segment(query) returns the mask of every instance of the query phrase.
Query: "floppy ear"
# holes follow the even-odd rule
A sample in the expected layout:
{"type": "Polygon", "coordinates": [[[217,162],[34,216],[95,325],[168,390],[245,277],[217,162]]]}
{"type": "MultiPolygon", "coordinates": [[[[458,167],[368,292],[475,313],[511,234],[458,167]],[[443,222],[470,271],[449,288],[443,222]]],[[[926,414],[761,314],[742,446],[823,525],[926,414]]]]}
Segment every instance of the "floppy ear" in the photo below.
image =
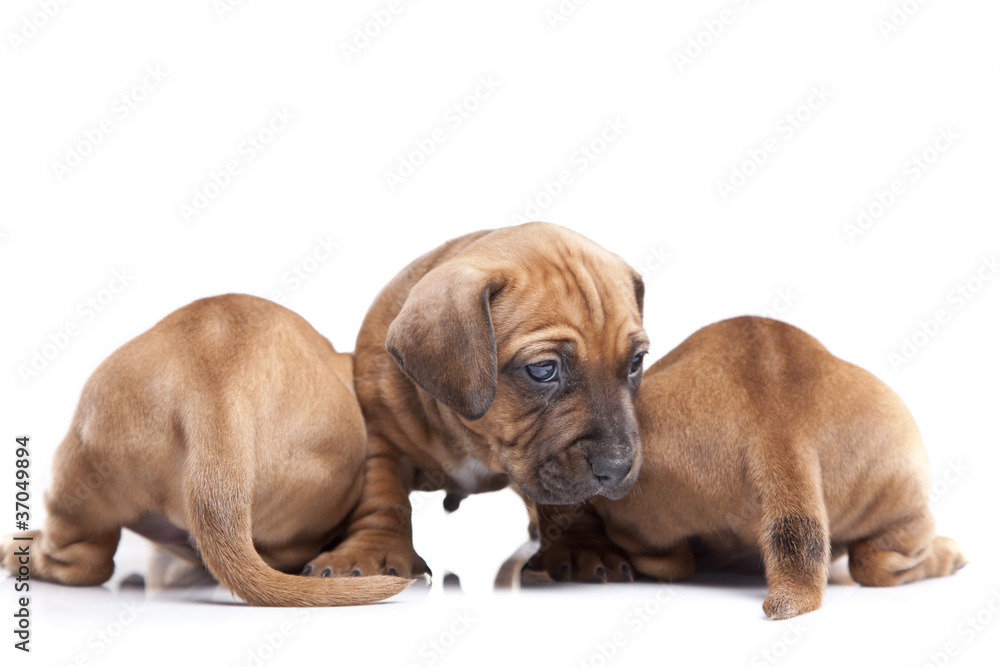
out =
{"type": "Polygon", "coordinates": [[[503,279],[478,269],[447,261],[430,271],[412,287],[402,308],[387,330],[386,348],[394,356],[400,367],[414,382],[436,399],[467,419],[473,420],[482,417],[492,404],[497,385],[497,355],[495,337],[490,315],[490,300],[504,285],[503,279]]]}

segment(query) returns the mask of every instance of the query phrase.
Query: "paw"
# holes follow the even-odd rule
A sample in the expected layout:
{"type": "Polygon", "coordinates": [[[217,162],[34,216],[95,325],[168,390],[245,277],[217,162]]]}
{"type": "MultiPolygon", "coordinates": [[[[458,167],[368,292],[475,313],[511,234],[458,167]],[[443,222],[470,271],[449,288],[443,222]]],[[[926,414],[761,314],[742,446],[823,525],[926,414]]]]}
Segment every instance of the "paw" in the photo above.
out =
{"type": "Polygon", "coordinates": [[[968,561],[956,542],[952,539],[945,537],[937,536],[932,544],[933,556],[939,563],[937,567],[937,572],[931,573],[944,576],[953,574],[967,565],[968,561]]]}
{"type": "Polygon", "coordinates": [[[778,588],[770,592],[763,604],[763,610],[768,617],[773,620],[782,620],[792,618],[819,609],[822,601],[822,594],[806,590],[797,590],[785,588],[778,588]]]}
{"type": "Polygon", "coordinates": [[[522,568],[522,578],[526,572],[545,572],[552,580],[561,582],[570,581],[593,583],[622,582],[630,582],[634,580],[633,568],[626,558],[612,545],[605,538],[582,540],[564,540],[553,543],[533,556],[522,568]]]}
{"type": "MultiPolygon", "coordinates": [[[[31,552],[33,557],[39,547],[33,546],[39,544],[42,531],[34,530],[13,534],[8,534],[0,539],[0,564],[2,564],[2,569],[16,575],[21,564],[18,560],[17,552],[19,547],[27,545],[31,546],[31,552]],[[34,538],[31,540],[14,540],[15,535],[17,537],[29,537],[34,538]]],[[[34,577],[36,572],[31,572],[34,577]]]]}
{"type": "Polygon", "coordinates": [[[337,546],[334,550],[321,554],[307,564],[302,572],[303,576],[336,577],[387,575],[408,578],[416,578],[431,572],[426,563],[415,551],[407,539],[399,535],[367,535],[359,533],[337,546]]]}

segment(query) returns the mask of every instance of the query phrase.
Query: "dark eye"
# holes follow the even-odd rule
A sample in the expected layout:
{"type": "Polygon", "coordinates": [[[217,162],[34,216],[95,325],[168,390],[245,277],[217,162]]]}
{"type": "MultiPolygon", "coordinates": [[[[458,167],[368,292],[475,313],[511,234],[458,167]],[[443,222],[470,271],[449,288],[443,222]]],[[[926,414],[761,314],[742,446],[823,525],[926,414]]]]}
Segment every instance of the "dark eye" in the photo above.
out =
{"type": "Polygon", "coordinates": [[[644,352],[639,352],[633,357],[629,372],[631,376],[641,371],[643,363],[643,358],[646,353],[644,352]]]}
{"type": "Polygon", "coordinates": [[[528,374],[532,379],[538,382],[550,382],[555,380],[558,375],[558,367],[556,361],[550,360],[529,364],[525,367],[528,374]]]}

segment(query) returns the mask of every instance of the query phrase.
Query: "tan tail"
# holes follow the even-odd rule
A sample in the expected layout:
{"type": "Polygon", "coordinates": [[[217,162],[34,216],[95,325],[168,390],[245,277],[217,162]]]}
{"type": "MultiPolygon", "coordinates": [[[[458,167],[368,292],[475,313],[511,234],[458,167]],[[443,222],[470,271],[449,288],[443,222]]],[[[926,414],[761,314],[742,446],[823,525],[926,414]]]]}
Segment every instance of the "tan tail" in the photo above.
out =
{"type": "Polygon", "coordinates": [[[198,433],[191,433],[185,480],[185,491],[188,502],[189,529],[197,542],[204,563],[216,579],[244,601],[255,606],[340,606],[369,604],[391,597],[407,588],[413,580],[398,577],[374,576],[351,578],[313,578],[286,574],[273,569],[260,557],[253,544],[251,515],[253,492],[253,447],[234,441],[242,429],[211,420],[199,424],[198,433]]]}

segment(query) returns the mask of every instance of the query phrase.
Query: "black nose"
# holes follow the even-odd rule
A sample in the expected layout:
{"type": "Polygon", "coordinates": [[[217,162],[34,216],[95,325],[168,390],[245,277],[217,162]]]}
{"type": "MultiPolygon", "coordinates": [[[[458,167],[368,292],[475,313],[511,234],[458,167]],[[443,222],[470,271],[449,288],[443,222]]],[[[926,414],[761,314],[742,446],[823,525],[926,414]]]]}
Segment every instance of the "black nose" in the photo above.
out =
{"type": "Polygon", "coordinates": [[[601,484],[607,486],[612,486],[616,485],[626,478],[630,471],[632,466],[632,460],[629,458],[615,457],[593,457],[589,462],[592,472],[601,484]]]}

